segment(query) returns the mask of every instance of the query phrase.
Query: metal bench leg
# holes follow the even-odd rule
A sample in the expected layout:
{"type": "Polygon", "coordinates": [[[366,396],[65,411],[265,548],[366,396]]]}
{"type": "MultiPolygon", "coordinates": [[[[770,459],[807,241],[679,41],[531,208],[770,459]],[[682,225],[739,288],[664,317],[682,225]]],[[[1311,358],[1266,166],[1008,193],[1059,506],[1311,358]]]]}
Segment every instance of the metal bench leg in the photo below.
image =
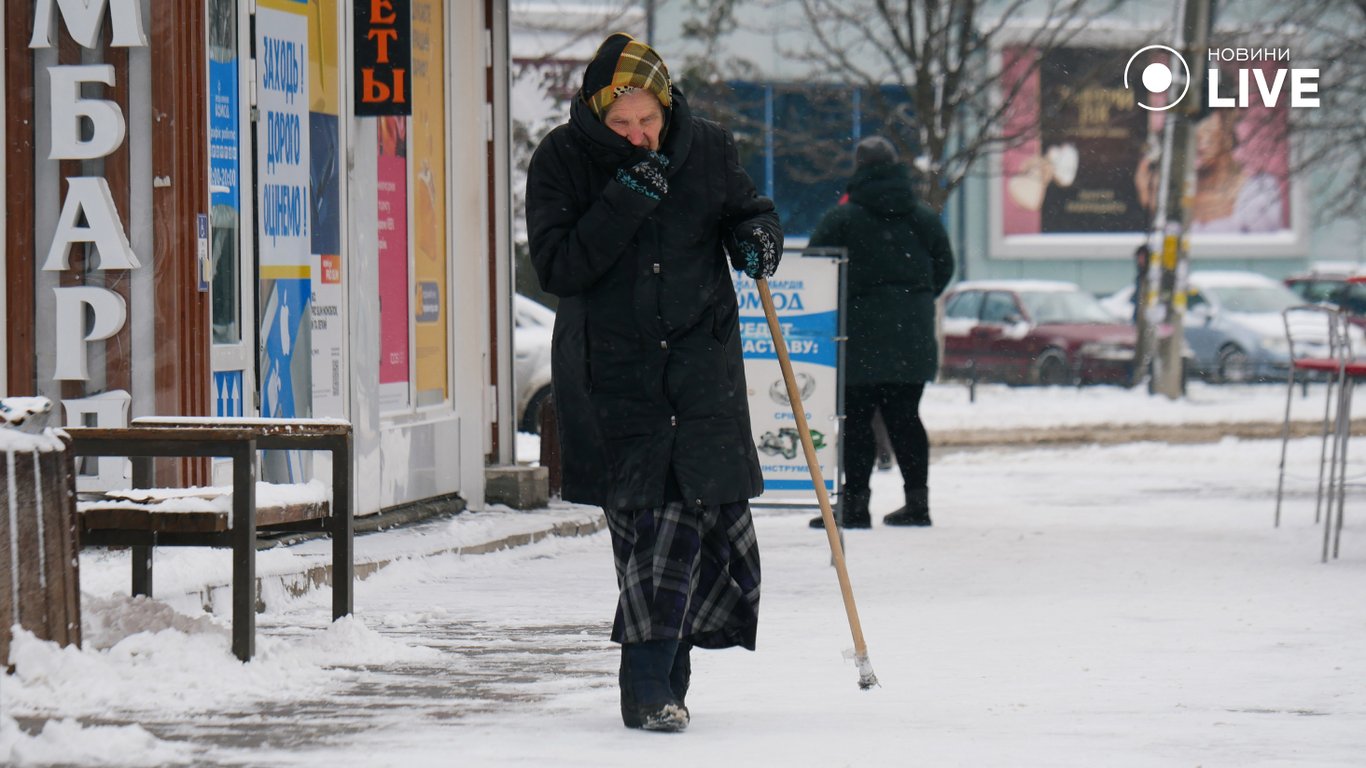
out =
{"type": "MultiPolygon", "coordinates": [[[[148,545],[132,545],[131,550],[132,569],[131,578],[131,595],[153,597],[153,559],[156,542],[156,533],[152,532],[152,543],[148,545]]],[[[151,457],[136,457],[131,460],[133,488],[153,488],[153,465],[151,457]]]]}
{"type": "Polygon", "coordinates": [[[333,552],[333,568],[332,579],[334,620],[353,613],[354,558],[353,525],[351,505],[351,437],[346,435],[343,448],[332,450],[333,489],[331,533],[333,552]]]}
{"type": "Polygon", "coordinates": [[[153,596],[153,561],[155,545],[155,533],[153,533],[153,543],[148,545],[132,545],[131,550],[132,570],[131,591],[132,596],[145,596],[149,598],[153,596]]]}
{"type": "Polygon", "coordinates": [[[256,599],[256,579],[255,558],[256,550],[255,491],[255,469],[256,445],[254,440],[237,447],[233,455],[232,542],[233,561],[232,596],[233,609],[232,638],[233,653],[240,660],[249,661],[254,654],[256,599]]]}

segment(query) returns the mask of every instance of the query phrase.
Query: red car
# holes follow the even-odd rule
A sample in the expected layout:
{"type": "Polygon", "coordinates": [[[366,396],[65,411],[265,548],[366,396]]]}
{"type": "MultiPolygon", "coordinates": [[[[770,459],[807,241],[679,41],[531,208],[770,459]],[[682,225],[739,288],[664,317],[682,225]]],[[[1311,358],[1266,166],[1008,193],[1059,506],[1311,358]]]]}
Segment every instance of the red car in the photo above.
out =
{"type": "Polygon", "coordinates": [[[1106,383],[1131,385],[1136,333],[1134,325],[1119,321],[1101,307],[1095,297],[1069,282],[1034,280],[984,280],[959,282],[946,295],[942,329],[944,337],[943,376],[976,380],[1039,385],[1106,383]]]}

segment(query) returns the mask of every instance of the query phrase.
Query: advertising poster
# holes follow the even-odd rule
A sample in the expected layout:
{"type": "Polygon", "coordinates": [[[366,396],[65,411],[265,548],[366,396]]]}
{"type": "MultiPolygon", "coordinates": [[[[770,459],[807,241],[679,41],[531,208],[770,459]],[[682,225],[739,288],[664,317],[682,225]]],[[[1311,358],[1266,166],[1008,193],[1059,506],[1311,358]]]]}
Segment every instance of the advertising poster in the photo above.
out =
{"type": "MultiPolygon", "coordinates": [[[[1134,176],[1147,139],[1147,112],[1135,106],[1133,95],[1114,74],[1123,72],[1129,51],[1090,49],[1059,49],[1043,53],[1036,70],[1026,74],[1028,84],[1015,125],[1026,130],[1037,125],[1037,140],[1006,151],[1004,182],[1006,234],[1115,233],[1144,231],[1149,217],[1140,202],[1134,176]]],[[[1033,53],[1019,51],[1015,54],[1032,61],[1033,53]]],[[[1021,66],[1012,60],[1006,66],[1021,66]]]]}
{"type": "MultiPolygon", "coordinates": [[[[311,324],[310,320],[312,232],[310,123],[309,118],[309,55],[310,25],[307,4],[285,0],[258,0],[256,28],[258,132],[256,166],[257,179],[259,287],[262,316],[260,320],[261,364],[260,368],[261,416],[268,418],[298,418],[311,416],[311,324]]],[[[263,458],[262,478],[276,482],[294,482],[306,476],[301,452],[268,451],[263,458]]]]}
{"type": "MultiPolygon", "coordinates": [[[[1283,97],[1274,109],[1259,103],[1246,107],[1214,109],[1195,125],[1196,163],[1196,192],[1191,202],[1191,233],[1198,235],[1267,235],[1291,230],[1289,175],[1290,157],[1288,134],[1289,122],[1288,100],[1283,97]]],[[[1236,92],[1239,74],[1231,68],[1238,66],[1261,70],[1267,82],[1275,81],[1274,70],[1285,62],[1264,61],[1223,65],[1221,95],[1227,97],[1236,92]]],[[[1161,120],[1156,120],[1156,130],[1161,130],[1161,120]]]]}
{"type": "Polygon", "coordinates": [[[420,406],[443,402],[448,397],[446,232],[445,127],[443,8],[439,0],[415,0],[412,4],[412,111],[409,147],[412,173],[414,246],[413,258],[412,315],[415,327],[415,376],[416,404],[420,406]]]}
{"type": "Polygon", "coordinates": [[[312,220],[311,245],[311,295],[310,308],[312,415],[316,417],[343,417],[345,413],[342,389],[344,362],[343,266],[341,256],[339,113],[341,102],[338,63],[338,12],[336,0],[309,0],[308,19],[312,44],[308,50],[310,180],[311,187],[310,204],[312,220]]]}
{"type": "Polygon", "coordinates": [[[336,254],[323,254],[313,256],[312,275],[312,298],[310,303],[312,352],[312,393],[313,415],[317,417],[341,417],[345,415],[342,392],[344,329],[345,319],[342,313],[342,258],[336,254]]]}
{"type": "MultiPolygon", "coordinates": [[[[1065,48],[1042,53],[1018,47],[1002,51],[1003,88],[1019,87],[1019,95],[1005,125],[1009,133],[1025,133],[1029,139],[1005,150],[1002,158],[1001,219],[1004,236],[1123,234],[1145,232],[1155,212],[1164,112],[1138,108],[1133,92],[1123,87],[1123,74],[1132,50],[1065,48]]],[[[1196,124],[1196,191],[1191,201],[1191,231],[1198,247],[1202,235],[1237,236],[1247,242],[1256,236],[1290,231],[1288,105],[1212,110],[1196,124]]],[[[1131,68],[1138,71],[1161,56],[1158,50],[1150,60],[1137,59],[1131,68]]],[[[1263,61],[1258,65],[1273,69],[1278,63],[1263,61]]],[[[1205,98],[1205,94],[1190,94],[1187,98],[1205,98]]]]}
{"type": "Polygon", "coordinates": [[[408,273],[407,154],[406,117],[382,117],[377,119],[379,135],[377,166],[378,249],[380,317],[380,388],[381,408],[390,409],[409,405],[408,273]]]}
{"type": "Polygon", "coordinates": [[[302,4],[270,0],[260,0],[257,26],[259,131],[257,146],[259,249],[262,277],[306,277],[311,249],[311,210],[308,78],[309,23],[302,4]]]}
{"type": "MultiPolygon", "coordinates": [[[[827,491],[834,495],[839,477],[838,429],[839,385],[839,304],[841,280],[841,261],[825,256],[801,256],[799,252],[789,252],[783,258],[781,276],[768,282],[780,323],[827,491]]],[[[784,380],[755,281],[737,272],[735,276],[740,312],[740,324],[751,421],[765,486],[761,501],[816,504],[816,496],[784,380]]]]}

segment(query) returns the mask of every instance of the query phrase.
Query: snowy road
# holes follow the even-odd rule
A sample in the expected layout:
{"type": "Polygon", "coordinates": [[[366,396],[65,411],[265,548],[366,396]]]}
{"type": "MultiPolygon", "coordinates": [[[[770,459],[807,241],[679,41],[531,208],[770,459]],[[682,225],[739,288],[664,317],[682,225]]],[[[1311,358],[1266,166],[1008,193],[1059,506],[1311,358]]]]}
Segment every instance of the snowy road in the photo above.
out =
{"type": "MultiPolygon", "coordinates": [[[[47,718],[76,717],[31,737],[3,724],[12,760],[20,765],[503,766],[706,765],[809,766],[1361,766],[1366,749],[1366,548],[1359,510],[1366,493],[1350,498],[1342,559],[1321,565],[1310,478],[1317,442],[1292,443],[1292,497],[1281,529],[1271,527],[1278,443],[1262,441],[1180,446],[1153,444],[1047,450],[960,451],[936,457],[931,476],[934,529],[854,531],[846,537],[850,569],[872,661],[884,687],[859,692],[856,669],[839,654],[852,645],[823,534],[806,528],[807,513],[768,511],[757,514],[765,578],[758,653],[727,651],[696,654],[690,729],[680,736],[622,729],[616,710],[616,649],[605,638],[615,593],[606,535],[554,540],[497,554],[427,559],[391,566],[357,586],[356,618],[327,629],[328,591],[274,604],[262,618],[260,657],[245,667],[232,660],[223,623],[172,615],[166,606],[86,605],[88,642],[110,650],[63,651],[29,640],[18,643],[20,676],[2,681],[2,710],[32,732],[47,718]],[[124,628],[97,626],[105,616],[122,618],[124,628]]],[[[874,518],[900,504],[894,472],[875,475],[874,518]]]]}

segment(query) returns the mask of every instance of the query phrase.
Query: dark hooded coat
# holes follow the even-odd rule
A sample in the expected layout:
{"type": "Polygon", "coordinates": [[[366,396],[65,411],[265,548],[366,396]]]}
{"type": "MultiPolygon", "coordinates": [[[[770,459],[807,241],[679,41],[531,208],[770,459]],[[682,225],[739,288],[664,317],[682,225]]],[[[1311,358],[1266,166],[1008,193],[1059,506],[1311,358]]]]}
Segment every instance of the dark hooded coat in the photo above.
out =
{"type": "Polygon", "coordinates": [[[937,376],[938,352],[935,330],[935,301],[949,283],[955,267],[946,230],[933,210],[917,199],[906,165],[899,163],[875,163],[859,168],[848,185],[849,201],[825,213],[809,241],[809,247],[843,246],[848,249],[846,385],[931,382],[937,376]]]}
{"type": "Polygon", "coordinates": [[[617,169],[641,158],[641,151],[597,120],[581,97],[574,100],[569,122],[554,129],[538,146],[527,173],[527,208],[530,254],[542,288],[560,298],[552,342],[553,387],[562,455],[563,499],[617,509],[651,508],[675,499],[706,506],[745,500],[762,493],[762,480],[748,415],[736,296],[722,239],[740,225],[759,224],[781,243],[779,221],[770,200],[760,197],[740,165],[732,136],[723,127],[691,115],[682,93],[675,89],[660,150],[667,158],[668,191],[659,204],[613,180],[617,169]]]}

